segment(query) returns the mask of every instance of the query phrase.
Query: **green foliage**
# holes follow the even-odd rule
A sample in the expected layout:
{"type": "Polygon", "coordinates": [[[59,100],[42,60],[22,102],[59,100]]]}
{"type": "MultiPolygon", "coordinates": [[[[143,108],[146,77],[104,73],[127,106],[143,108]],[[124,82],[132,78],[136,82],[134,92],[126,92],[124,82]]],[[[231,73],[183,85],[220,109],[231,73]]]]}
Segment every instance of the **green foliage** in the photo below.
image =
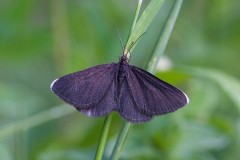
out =
{"type": "MultiPolygon", "coordinates": [[[[118,57],[122,51],[114,28],[115,24],[125,39],[128,35],[137,1],[120,0],[86,1],[63,1],[58,4],[59,0],[47,1],[25,1],[1,1],[0,28],[0,147],[0,158],[6,160],[24,160],[28,159],[47,160],[58,160],[93,159],[99,139],[104,118],[90,118],[76,112],[74,108],[67,105],[59,106],[63,103],[52,94],[49,88],[51,81],[62,75],[89,67],[98,64],[118,61],[118,57]]],[[[177,112],[161,117],[157,117],[151,122],[133,126],[121,158],[125,160],[133,159],[200,160],[227,159],[231,160],[240,159],[239,151],[240,146],[239,89],[240,84],[239,61],[240,40],[239,36],[240,20],[238,0],[227,1],[223,0],[216,0],[206,1],[184,1],[183,5],[164,54],[174,67],[164,72],[160,71],[156,74],[161,78],[178,86],[190,96],[190,104],[177,112]]],[[[166,19],[173,1],[167,1],[164,5],[145,35],[141,38],[132,55],[132,62],[142,67],[156,42],[157,36],[161,29],[162,25],[166,19]]],[[[114,114],[109,135],[110,139],[104,157],[109,157],[122,123],[118,115],[114,114]]],[[[144,1],[144,6],[148,5],[148,1],[144,1]]]]}
{"type": "Polygon", "coordinates": [[[133,25],[132,29],[133,29],[131,33],[127,43],[126,48],[130,48],[130,47],[133,42],[137,43],[139,38],[142,34],[146,32],[147,29],[152,22],[155,17],[159,11],[163,4],[164,0],[154,0],[150,1],[147,7],[142,14],[136,24],[133,25]]]}

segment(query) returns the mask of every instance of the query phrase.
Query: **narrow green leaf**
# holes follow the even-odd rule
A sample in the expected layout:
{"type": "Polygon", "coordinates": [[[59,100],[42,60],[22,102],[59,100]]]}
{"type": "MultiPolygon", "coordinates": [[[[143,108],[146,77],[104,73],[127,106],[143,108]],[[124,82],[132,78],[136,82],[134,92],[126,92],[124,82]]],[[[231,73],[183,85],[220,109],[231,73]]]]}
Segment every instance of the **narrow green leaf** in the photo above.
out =
{"type": "MultiPolygon", "coordinates": [[[[160,9],[164,1],[165,0],[152,0],[144,11],[142,15],[137,23],[133,22],[133,25],[135,25],[135,27],[132,32],[128,40],[126,50],[127,48],[127,52],[131,46],[132,42],[136,42],[137,44],[137,39],[144,33],[160,9]]],[[[155,49],[156,52],[159,50],[164,51],[174,25],[180,9],[183,0],[176,0],[174,6],[170,12],[165,25],[160,36],[160,39],[158,43],[159,45],[157,49],[155,49]]],[[[110,160],[115,160],[119,159],[122,150],[126,140],[131,128],[132,124],[128,122],[125,122],[121,131],[119,135],[111,156],[110,160]]],[[[154,60],[152,59],[159,61],[157,60],[161,57],[156,53],[151,56],[150,62],[154,60]]],[[[148,66],[151,70],[153,73],[155,70],[155,64],[154,62],[153,66],[148,66]]],[[[136,15],[134,19],[136,20],[136,15]]]]}
{"type": "MultiPolygon", "coordinates": [[[[130,129],[132,125],[130,122],[124,122],[123,126],[120,133],[119,134],[116,142],[111,155],[110,159],[113,160],[117,160],[119,158],[126,141],[128,134],[130,131],[130,129]]],[[[142,3],[142,0],[139,0],[138,3],[135,13],[134,18],[132,24],[130,35],[131,37],[131,34],[134,29],[137,22],[137,21],[141,7],[142,3]]],[[[128,49],[123,52],[128,52],[128,49]]],[[[128,40],[129,42],[129,39],[128,40]]]]}
{"type": "Polygon", "coordinates": [[[148,63],[148,67],[147,67],[149,72],[153,73],[156,69],[156,68],[158,61],[163,54],[166,47],[171,34],[177,18],[182,4],[183,0],[176,0],[170,12],[169,13],[168,17],[165,23],[161,33],[160,34],[157,45],[156,46],[151,58],[148,63]]]}
{"type": "Polygon", "coordinates": [[[134,29],[137,22],[137,21],[141,7],[142,3],[142,0],[139,0],[138,3],[135,13],[132,25],[131,29],[131,33],[132,33],[134,29]]]}
{"type": "Polygon", "coordinates": [[[11,135],[20,131],[24,131],[35,126],[45,123],[52,120],[57,119],[70,114],[74,112],[75,110],[69,107],[66,107],[66,105],[62,105],[64,106],[60,106],[54,107],[50,109],[37,114],[22,120],[21,120],[7,124],[6,125],[1,127],[0,132],[0,139],[4,139],[3,138],[11,135]]]}
{"type": "Polygon", "coordinates": [[[100,140],[99,141],[98,146],[95,157],[95,160],[101,160],[103,155],[107,139],[107,138],[110,128],[112,118],[112,114],[108,115],[105,119],[102,131],[100,140]]]}
{"type": "MultiPolygon", "coordinates": [[[[146,31],[148,27],[151,23],[152,22],[154,17],[156,16],[159,11],[165,0],[151,0],[146,8],[137,22],[134,28],[129,37],[126,47],[126,48],[128,51],[131,46],[131,45],[133,42],[137,43],[137,39],[146,31]]],[[[133,45],[132,50],[134,47],[133,45]]]]}
{"type": "Polygon", "coordinates": [[[126,141],[128,135],[132,126],[133,125],[129,122],[125,122],[118,137],[117,141],[114,147],[110,160],[118,160],[120,156],[123,149],[123,147],[126,141]]]}

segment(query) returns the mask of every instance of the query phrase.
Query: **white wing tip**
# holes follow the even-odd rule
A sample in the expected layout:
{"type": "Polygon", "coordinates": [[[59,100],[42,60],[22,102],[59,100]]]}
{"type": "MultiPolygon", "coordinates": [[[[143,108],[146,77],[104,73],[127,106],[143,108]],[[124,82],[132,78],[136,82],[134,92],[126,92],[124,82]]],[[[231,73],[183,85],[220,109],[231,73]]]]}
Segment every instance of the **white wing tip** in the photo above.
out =
{"type": "Polygon", "coordinates": [[[187,105],[188,104],[190,100],[189,99],[187,95],[183,92],[182,93],[184,94],[187,101],[187,105]]]}
{"type": "Polygon", "coordinates": [[[56,79],[51,83],[50,87],[53,92],[52,88],[54,84],[54,83],[60,78],[56,79]]]}

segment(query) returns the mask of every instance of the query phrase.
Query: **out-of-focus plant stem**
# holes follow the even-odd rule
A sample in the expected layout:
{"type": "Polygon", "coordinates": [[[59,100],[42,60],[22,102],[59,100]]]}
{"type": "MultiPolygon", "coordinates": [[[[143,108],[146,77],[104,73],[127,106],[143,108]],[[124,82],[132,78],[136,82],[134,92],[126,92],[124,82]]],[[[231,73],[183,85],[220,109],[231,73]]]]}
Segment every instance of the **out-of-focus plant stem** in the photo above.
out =
{"type": "Polygon", "coordinates": [[[103,127],[100,139],[98,145],[95,157],[95,160],[101,160],[103,155],[107,139],[108,134],[110,127],[112,118],[112,114],[109,115],[105,118],[103,127]]]}

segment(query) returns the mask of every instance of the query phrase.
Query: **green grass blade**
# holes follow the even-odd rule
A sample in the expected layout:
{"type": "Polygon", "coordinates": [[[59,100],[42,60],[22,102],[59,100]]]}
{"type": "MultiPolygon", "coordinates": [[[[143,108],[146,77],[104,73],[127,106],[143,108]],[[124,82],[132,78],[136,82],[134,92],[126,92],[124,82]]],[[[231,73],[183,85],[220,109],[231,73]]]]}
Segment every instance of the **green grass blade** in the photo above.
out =
{"type": "MultiPolygon", "coordinates": [[[[158,61],[161,55],[165,49],[177,17],[182,4],[183,0],[177,0],[174,4],[173,8],[170,12],[165,25],[161,33],[158,44],[154,50],[153,56],[151,58],[149,62],[148,70],[152,72],[154,72],[156,67],[156,63],[150,63],[153,61],[158,61]],[[159,52],[158,54],[159,50],[163,51],[160,55],[159,52]]],[[[136,42],[139,37],[144,33],[152,21],[155,15],[157,14],[161,7],[164,1],[160,0],[152,0],[147,7],[140,18],[132,32],[128,40],[126,49],[127,48],[128,50],[130,45],[131,47],[132,42],[136,42]]],[[[125,122],[123,127],[119,135],[112,154],[111,156],[111,160],[115,160],[119,159],[122,150],[127,138],[127,136],[130,131],[132,124],[128,122],[125,122]]]]}
{"type": "Polygon", "coordinates": [[[149,59],[147,70],[152,73],[154,73],[155,72],[158,61],[163,54],[168,42],[169,38],[171,34],[180,10],[183,2],[183,0],[176,0],[171,10],[165,23],[161,33],[159,37],[159,39],[154,51],[150,60],[149,59]]]}
{"type": "MultiPolygon", "coordinates": [[[[137,22],[134,28],[129,37],[128,41],[126,45],[126,49],[129,50],[130,47],[133,42],[136,42],[137,44],[137,39],[145,32],[159,11],[165,0],[151,0],[146,8],[137,22]]],[[[135,44],[132,48],[133,51],[134,46],[136,46],[135,44]]]]}
{"type": "MultiPolygon", "coordinates": [[[[130,127],[131,129],[132,124],[128,122],[124,122],[124,124],[122,128],[120,133],[119,134],[116,142],[112,153],[110,159],[113,160],[117,160],[119,158],[126,141],[128,133],[130,132],[130,127]]],[[[142,2],[142,0],[139,0],[138,3],[135,13],[131,28],[131,31],[129,36],[131,37],[132,32],[134,31],[135,25],[136,25],[139,14],[141,8],[142,2]]],[[[128,52],[129,49],[126,46],[124,53],[127,52],[128,52]]]]}
{"type": "Polygon", "coordinates": [[[2,139],[4,138],[20,131],[24,131],[35,126],[57,119],[70,114],[74,112],[75,110],[69,107],[65,107],[67,106],[65,105],[61,106],[58,106],[42,112],[32,116],[25,119],[16,121],[1,127],[0,132],[0,139],[2,139]]]}
{"type": "Polygon", "coordinates": [[[132,25],[131,29],[131,33],[132,33],[135,27],[138,17],[141,7],[142,3],[142,0],[139,0],[138,3],[135,13],[132,25]]]}
{"type": "Polygon", "coordinates": [[[110,158],[110,160],[118,160],[120,156],[123,149],[125,143],[127,139],[127,137],[129,133],[132,126],[132,124],[128,122],[125,122],[122,128],[117,140],[113,150],[112,154],[110,158]]]}
{"type": "Polygon", "coordinates": [[[107,139],[108,133],[109,132],[112,118],[112,114],[111,114],[109,115],[108,115],[105,119],[102,132],[101,135],[101,137],[99,141],[98,146],[95,157],[95,160],[101,160],[103,155],[107,139]]]}

